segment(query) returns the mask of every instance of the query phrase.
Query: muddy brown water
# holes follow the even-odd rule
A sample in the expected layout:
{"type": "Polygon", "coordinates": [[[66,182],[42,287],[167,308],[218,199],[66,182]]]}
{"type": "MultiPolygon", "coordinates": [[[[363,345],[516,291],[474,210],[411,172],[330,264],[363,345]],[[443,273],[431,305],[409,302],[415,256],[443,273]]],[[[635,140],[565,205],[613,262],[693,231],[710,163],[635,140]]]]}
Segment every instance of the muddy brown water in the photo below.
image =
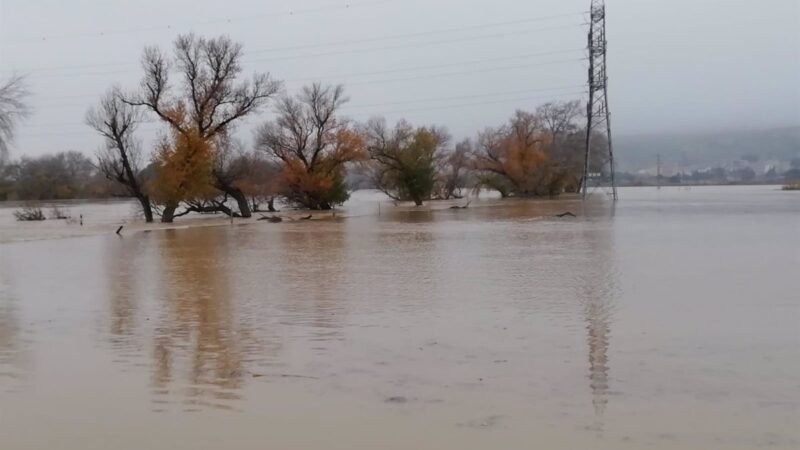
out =
{"type": "MultiPolygon", "coordinates": [[[[616,208],[600,200],[585,207],[574,201],[492,203],[463,210],[416,211],[386,205],[378,218],[370,197],[351,208],[351,217],[336,221],[210,227],[37,240],[34,230],[19,231],[4,221],[5,244],[0,244],[0,448],[5,449],[559,449],[797,449],[800,441],[800,195],[770,187],[623,190],[616,208]],[[566,209],[578,214],[576,220],[549,217],[566,209]]],[[[60,235],[52,223],[41,237],[60,235]]],[[[115,206],[92,205],[94,212],[115,206]]]]}

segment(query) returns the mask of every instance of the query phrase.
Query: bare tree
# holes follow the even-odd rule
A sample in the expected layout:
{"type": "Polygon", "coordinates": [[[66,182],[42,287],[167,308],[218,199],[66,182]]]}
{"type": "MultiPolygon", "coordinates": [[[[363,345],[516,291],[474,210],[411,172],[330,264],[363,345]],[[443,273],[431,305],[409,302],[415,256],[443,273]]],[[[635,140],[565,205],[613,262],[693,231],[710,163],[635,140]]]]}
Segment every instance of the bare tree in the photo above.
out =
{"type": "Polygon", "coordinates": [[[276,212],[274,204],[275,197],[280,194],[280,169],[277,163],[269,158],[264,152],[246,149],[245,145],[240,141],[234,141],[222,147],[226,151],[218,153],[215,163],[215,170],[219,173],[218,177],[222,177],[242,191],[249,199],[252,212],[261,212],[261,204],[266,204],[268,212],[276,212]]]}
{"type": "Polygon", "coordinates": [[[469,185],[470,170],[472,163],[472,156],[474,152],[472,141],[467,139],[457,143],[454,150],[440,158],[439,176],[437,192],[439,197],[446,200],[456,198],[462,198],[461,190],[469,185]]]}
{"type": "Polygon", "coordinates": [[[111,89],[101,100],[99,106],[88,111],[86,117],[86,123],[101,135],[105,140],[104,146],[98,154],[98,166],[106,178],[123,185],[128,194],[139,200],[146,222],[153,222],[153,212],[150,199],[145,189],[143,175],[143,157],[140,142],[135,139],[134,133],[142,117],[139,111],[134,107],[122,101],[119,89],[111,89]]]}
{"type": "Polygon", "coordinates": [[[0,165],[4,162],[8,156],[9,146],[13,140],[18,122],[30,115],[30,110],[26,102],[29,92],[26,86],[24,77],[20,76],[12,76],[9,80],[0,85],[0,165]]]}
{"type": "Polygon", "coordinates": [[[347,100],[342,86],[323,86],[317,83],[304,88],[299,95],[292,97],[287,95],[280,99],[276,108],[277,119],[263,125],[257,132],[257,147],[281,165],[283,194],[290,203],[310,209],[328,209],[347,200],[349,196],[345,183],[344,169],[347,163],[363,159],[365,155],[361,137],[348,122],[337,117],[337,111],[347,100]]]}
{"type": "MultiPolygon", "coordinates": [[[[225,141],[240,120],[256,112],[281,89],[281,83],[272,79],[268,74],[256,74],[249,80],[240,80],[243,70],[241,66],[242,45],[225,36],[208,39],[189,34],[178,37],[174,46],[174,55],[171,59],[156,47],[146,47],[142,59],[142,65],[145,73],[139,94],[127,97],[124,101],[131,105],[145,107],[176,132],[183,134],[191,133],[213,144],[225,141]],[[180,89],[175,93],[169,77],[173,70],[178,72],[180,89]]],[[[250,217],[251,213],[246,196],[222,173],[216,171],[213,175],[215,187],[235,199],[243,217],[250,217]]]]}
{"type": "Polygon", "coordinates": [[[538,107],[536,111],[536,115],[541,122],[544,129],[553,137],[553,141],[557,143],[563,139],[571,133],[578,131],[579,128],[575,122],[583,113],[580,101],[576,101],[550,102],[538,107]]]}
{"type": "Polygon", "coordinates": [[[580,188],[582,178],[585,138],[585,132],[576,122],[584,113],[581,102],[577,101],[548,102],[536,109],[536,116],[540,120],[545,134],[548,138],[547,152],[550,165],[555,178],[559,179],[566,191],[575,192],[580,188]]]}

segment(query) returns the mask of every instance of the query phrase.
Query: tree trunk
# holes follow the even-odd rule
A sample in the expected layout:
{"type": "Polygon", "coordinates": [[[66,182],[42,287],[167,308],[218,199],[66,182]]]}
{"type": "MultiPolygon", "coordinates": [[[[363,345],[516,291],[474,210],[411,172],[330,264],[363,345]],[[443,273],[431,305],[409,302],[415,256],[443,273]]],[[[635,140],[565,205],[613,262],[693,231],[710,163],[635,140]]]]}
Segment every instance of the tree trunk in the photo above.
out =
{"type": "Polygon", "coordinates": [[[246,218],[252,217],[251,208],[246,196],[241,190],[237,188],[232,188],[229,193],[234,199],[237,202],[241,217],[246,218]]]}
{"type": "Polygon", "coordinates": [[[153,216],[152,207],[148,196],[139,196],[138,199],[140,203],[145,217],[146,223],[153,223],[153,216]]]}
{"type": "Polygon", "coordinates": [[[178,206],[170,204],[165,206],[162,214],[161,223],[173,223],[174,217],[175,212],[178,206]]]}
{"type": "Polygon", "coordinates": [[[274,213],[277,212],[274,205],[274,201],[275,201],[274,197],[270,197],[268,201],[268,210],[270,213],[274,213]]]}
{"type": "Polygon", "coordinates": [[[252,217],[252,211],[246,196],[241,189],[235,187],[225,182],[218,177],[216,182],[215,187],[233,198],[237,203],[240,212],[240,216],[244,218],[248,218],[252,217]]]}
{"type": "Polygon", "coordinates": [[[418,197],[414,197],[413,200],[415,204],[415,206],[420,207],[418,206],[423,206],[423,201],[422,199],[418,197]]]}

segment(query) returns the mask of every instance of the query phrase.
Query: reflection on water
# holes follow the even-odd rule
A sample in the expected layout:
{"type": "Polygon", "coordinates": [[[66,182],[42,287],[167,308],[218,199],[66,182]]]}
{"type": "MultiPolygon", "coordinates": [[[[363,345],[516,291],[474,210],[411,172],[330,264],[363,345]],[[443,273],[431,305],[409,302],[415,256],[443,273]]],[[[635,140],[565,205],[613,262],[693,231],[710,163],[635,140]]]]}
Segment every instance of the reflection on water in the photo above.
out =
{"type": "Polygon", "coordinates": [[[6,255],[0,254],[0,394],[5,390],[11,392],[22,388],[26,383],[26,379],[30,374],[30,360],[28,351],[31,333],[24,325],[20,309],[20,298],[17,292],[18,288],[15,278],[16,269],[13,259],[8,259],[6,255]]]}
{"type": "Polygon", "coordinates": [[[641,194],[629,190],[616,210],[606,203],[508,201],[498,206],[432,211],[385,208],[381,214],[333,221],[238,225],[5,245],[0,265],[0,448],[53,448],[47,436],[18,433],[19,429],[42,427],[65,449],[104,448],[106,435],[68,418],[101,416],[101,426],[129,448],[202,448],[210,442],[227,442],[229,448],[453,449],[530,448],[532,435],[543,448],[660,449],[796,447],[800,399],[796,393],[800,337],[797,333],[800,258],[795,197],[780,196],[772,207],[763,204],[766,193],[756,189],[749,195],[709,192],[641,194]],[[715,215],[699,210],[681,196],[699,196],[715,215]],[[569,210],[579,213],[578,219],[555,219],[551,215],[569,210]],[[748,212],[756,203],[762,215],[754,222],[748,212]]]}
{"type": "Polygon", "coordinates": [[[279,274],[279,284],[285,289],[281,303],[283,325],[299,325],[311,329],[310,341],[317,343],[341,339],[341,323],[347,310],[338,300],[339,283],[343,281],[342,270],[346,256],[345,236],[336,232],[311,233],[308,229],[282,230],[276,244],[279,261],[275,261],[279,274]]]}
{"type": "MultiPolygon", "coordinates": [[[[610,227],[606,226],[594,231],[583,231],[582,238],[589,256],[577,270],[581,272],[582,287],[581,291],[586,324],[589,368],[589,378],[595,417],[595,429],[601,434],[604,426],[604,416],[609,400],[609,373],[610,369],[609,350],[614,307],[618,293],[619,283],[615,267],[614,246],[614,237],[610,227]]],[[[606,212],[611,219],[614,215],[615,206],[611,205],[606,212]]]]}
{"type": "Polygon", "coordinates": [[[609,315],[603,303],[593,301],[586,305],[589,354],[589,371],[590,385],[592,392],[592,400],[598,425],[602,430],[603,418],[608,401],[609,379],[609,364],[608,353],[610,330],[609,315]]]}
{"type": "Polygon", "coordinates": [[[120,240],[118,245],[109,246],[110,253],[107,257],[108,270],[107,284],[110,310],[109,333],[112,344],[123,350],[129,350],[135,346],[136,324],[138,305],[142,300],[142,293],[143,281],[137,276],[137,272],[143,270],[143,260],[137,253],[140,243],[134,240],[120,240]]]}
{"type": "Polygon", "coordinates": [[[161,278],[158,283],[162,305],[157,317],[153,340],[153,382],[156,394],[169,398],[171,384],[187,383],[182,392],[187,398],[186,405],[225,407],[220,401],[236,399],[244,378],[240,339],[245,338],[234,318],[235,312],[229,292],[228,275],[224,268],[225,235],[203,242],[181,239],[175,231],[170,230],[160,235],[160,259],[159,263],[161,278]],[[180,379],[181,371],[187,371],[185,380],[180,379]]]}
{"type": "Polygon", "coordinates": [[[17,301],[14,295],[10,267],[6,267],[5,262],[0,258],[0,386],[4,378],[19,379],[20,375],[20,363],[21,341],[19,320],[17,312],[17,301]]]}

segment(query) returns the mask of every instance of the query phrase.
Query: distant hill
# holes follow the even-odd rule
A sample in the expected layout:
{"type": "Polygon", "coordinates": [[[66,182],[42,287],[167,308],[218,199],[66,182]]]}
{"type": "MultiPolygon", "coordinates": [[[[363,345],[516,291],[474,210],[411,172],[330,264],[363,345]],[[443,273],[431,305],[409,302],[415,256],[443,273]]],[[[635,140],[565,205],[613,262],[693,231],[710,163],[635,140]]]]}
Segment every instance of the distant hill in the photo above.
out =
{"type": "Polygon", "coordinates": [[[795,158],[800,158],[800,127],[790,127],[765,130],[686,134],[620,135],[615,138],[615,145],[617,165],[620,171],[633,172],[654,167],[659,153],[663,162],[685,168],[697,168],[721,165],[743,159],[790,161],[795,158]]]}

